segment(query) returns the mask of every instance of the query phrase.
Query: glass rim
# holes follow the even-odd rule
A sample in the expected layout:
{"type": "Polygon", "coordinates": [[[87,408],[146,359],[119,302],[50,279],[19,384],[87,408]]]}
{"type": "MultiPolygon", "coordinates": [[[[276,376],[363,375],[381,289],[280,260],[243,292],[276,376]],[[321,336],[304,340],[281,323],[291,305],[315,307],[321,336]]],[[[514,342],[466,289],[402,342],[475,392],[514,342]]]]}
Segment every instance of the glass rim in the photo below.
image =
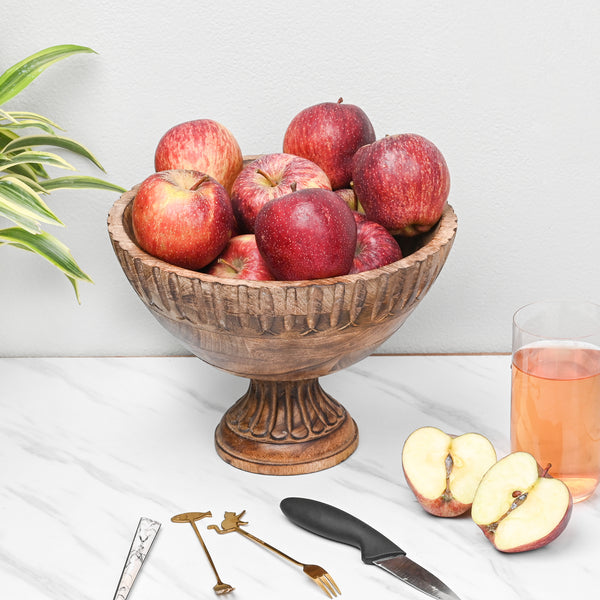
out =
{"type": "Polygon", "coordinates": [[[564,337],[556,336],[552,336],[553,339],[566,340],[583,340],[590,337],[600,335],[600,304],[587,300],[556,299],[554,300],[541,300],[528,303],[520,307],[514,312],[512,320],[513,327],[533,337],[540,339],[549,339],[549,335],[544,335],[518,323],[518,318],[523,312],[536,306],[540,307],[547,306],[565,305],[570,306],[586,306],[596,310],[598,317],[597,322],[594,324],[592,319],[590,329],[585,335],[575,335],[564,337]]]}

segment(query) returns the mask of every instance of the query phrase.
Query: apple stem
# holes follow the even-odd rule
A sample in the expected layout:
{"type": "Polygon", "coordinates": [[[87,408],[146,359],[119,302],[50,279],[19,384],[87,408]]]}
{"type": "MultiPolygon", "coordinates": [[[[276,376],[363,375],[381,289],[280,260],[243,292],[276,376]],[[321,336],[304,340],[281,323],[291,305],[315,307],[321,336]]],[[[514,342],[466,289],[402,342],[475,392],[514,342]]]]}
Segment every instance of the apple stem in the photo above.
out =
{"type": "Polygon", "coordinates": [[[223,264],[232,269],[235,273],[238,273],[242,270],[238,268],[232,263],[231,263],[225,259],[221,258],[218,258],[218,262],[223,264]]]}
{"type": "Polygon", "coordinates": [[[276,183],[261,169],[257,169],[257,171],[256,172],[265,178],[268,182],[271,187],[275,187],[276,185],[276,183]]]}
{"type": "Polygon", "coordinates": [[[549,463],[548,464],[544,470],[542,474],[543,479],[544,478],[548,477],[548,474],[550,469],[552,465],[553,464],[549,463]]]}
{"type": "Polygon", "coordinates": [[[190,189],[190,191],[196,191],[202,184],[206,182],[210,179],[210,175],[205,175],[195,183],[190,189]]]}
{"type": "Polygon", "coordinates": [[[339,104],[341,104],[343,102],[343,98],[341,97],[340,97],[337,102],[339,104]]]}
{"type": "Polygon", "coordinates": [[[293,182],[290,186],[292,192],[296,192],[297,188],[297,182],[293,182]]]}

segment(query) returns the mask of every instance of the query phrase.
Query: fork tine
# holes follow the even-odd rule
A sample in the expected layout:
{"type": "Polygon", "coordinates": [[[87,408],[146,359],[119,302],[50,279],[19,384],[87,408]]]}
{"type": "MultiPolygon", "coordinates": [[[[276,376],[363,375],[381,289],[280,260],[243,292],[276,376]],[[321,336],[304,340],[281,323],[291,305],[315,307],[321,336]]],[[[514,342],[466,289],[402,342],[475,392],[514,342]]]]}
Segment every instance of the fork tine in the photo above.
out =
{"type": "Polygon", "coordinates": [[[317,583],[322,590],[327,594],[329,598],[333,598],[342,593],[330,574],[320,566],[312,564],[307,564],[303,566],[304,572],[317,583]]]}
{"type": "Polygon", "coordinates": [[[241,529],[238,525],[233,530],[264,547],[268,549],[298,566],[302,567],[303,571],[307,575],[331,598],[342,594],[332,577],[323,568],[318,565],[310,564],[305,564],[293,558],[245,530],[241,529]]]}
{"type": "Polygon", "coordinates": [[[327,582],[328,586],[332,589],[333,593],[333,596],[340,595],[341,595],[341,592],[339,588],[332,577],[329,573],[324,573],[323,577],[327,582]]]}
{"type": "Polygon", "coordinates": [[[322,580],[323,579],[319,577],[313,579],[322,590],[326,593],[329,598],[333,598],[335,595],[335,591],[333,592],[333,596],[329,589],[327,584],[322,580]]]}

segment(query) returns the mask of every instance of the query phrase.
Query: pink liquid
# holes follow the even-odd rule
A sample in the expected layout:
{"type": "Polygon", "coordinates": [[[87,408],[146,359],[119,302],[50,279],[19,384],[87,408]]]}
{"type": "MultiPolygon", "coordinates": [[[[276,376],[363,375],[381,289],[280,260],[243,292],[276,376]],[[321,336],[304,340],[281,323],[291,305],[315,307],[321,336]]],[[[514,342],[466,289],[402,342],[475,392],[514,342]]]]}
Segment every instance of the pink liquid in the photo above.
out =
{"type": "Polygon", "coordinates": [[[556,345],[530,345],[516,352],[513,357],[512,376],[511,440],[513,451],[520,450],[530,452],[543,468],[551,463],[550,474],[563,480],[569,486],[575,502],[583,500],[593,493],[600,479],[600,349],[594,346],[556,345]]]}

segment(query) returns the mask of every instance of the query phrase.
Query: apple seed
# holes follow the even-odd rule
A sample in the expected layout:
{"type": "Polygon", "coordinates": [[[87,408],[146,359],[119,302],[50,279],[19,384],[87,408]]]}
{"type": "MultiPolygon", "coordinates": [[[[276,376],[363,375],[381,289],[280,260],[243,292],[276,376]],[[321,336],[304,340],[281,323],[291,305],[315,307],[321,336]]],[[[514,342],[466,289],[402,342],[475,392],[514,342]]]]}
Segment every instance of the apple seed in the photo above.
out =
{"type": "Polygon", "coordinates": [[[528,495],[527,491],[523,493],[515,492],[514,491],[513,496],[515,499],[510,508],[507,514],[518,507],[519,506],[524,502],[528,495]],[[515,497],[515,493],[517,493],[520,495],[516,496],[515,497]]]}

